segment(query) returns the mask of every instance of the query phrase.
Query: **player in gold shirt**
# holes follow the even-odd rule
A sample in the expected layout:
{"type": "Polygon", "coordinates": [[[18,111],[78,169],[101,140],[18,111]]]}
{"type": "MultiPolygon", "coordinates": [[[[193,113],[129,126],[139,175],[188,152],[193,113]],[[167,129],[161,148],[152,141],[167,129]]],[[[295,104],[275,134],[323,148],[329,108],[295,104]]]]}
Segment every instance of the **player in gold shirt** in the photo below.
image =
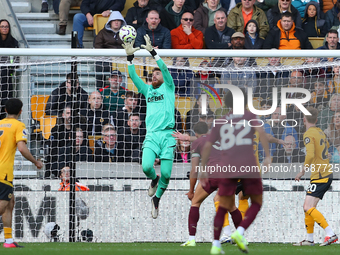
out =
{"type": "Polygon", "coordinates": [[[296,246],[313,246],[314,244],[313,234],[314,230],[314,222],[318,223],[326,232],[326,236],[324,242],[319,246],[325,246],[335,242],[339,239],[337,236],[329,225],[324,217],[316,208],[317,204],[329,188],[332,182],[332,167],[329,163],[328,154],[328,149],[329,145],[324,133],[320,128],[316,127],[318,112],[315,108],[306,108],[312,115],[305,115],[303,120],[306,127],[306,131],[303,137],[306,150],[306,155],[303,170],[294,178],[298,182],[304,174],[307,168],[311,171],[310,184],[308,188],[303,208],[305,213],[305,222],[307,233],[307,239],[293,245],[296,246]]]}
{"type": "Polygon", "coordinates": [[[17,148],[25,158],[32,162],[39,170],[43,167],[42,163],[34,158],[26,146],[28,132],[27,131],[24,124],[18,120],[19,117],[22,111],[22,102],[18,99],[13,98],[7,101],[5,107],[8,117],[0,121],[0,214],[2,217],[4,231],[5,241],[3,245],[4,248],[18,248],[23,247],[14,242],[13,243],[12,232],[12,214],[14,206],[13,185],[13,170],[15,154],[17,148]]]}

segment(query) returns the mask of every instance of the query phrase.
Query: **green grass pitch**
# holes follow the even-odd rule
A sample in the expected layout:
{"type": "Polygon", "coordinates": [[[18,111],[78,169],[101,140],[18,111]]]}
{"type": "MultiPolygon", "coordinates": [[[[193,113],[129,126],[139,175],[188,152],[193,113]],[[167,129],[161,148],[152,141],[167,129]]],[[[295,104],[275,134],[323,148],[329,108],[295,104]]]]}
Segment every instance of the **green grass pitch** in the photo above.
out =
{"type": "MultiPolygon", "coordinates": [[[[205,255],[209,255],[210,253],[211,243],[198,243],[196,247],[180,247],[180,243],[19,243],[26,247],[22,249],[8,249],[0,248],[0,254],[14,254],[37,255],[43,254],[50,255],[85,255],[89,254],[94,255],[133,255],[205,255]]],[[[249,255],[256,255],[320,255],[324,254],[331,255],[340,254],[340,244],[334,244],[324,247],[319,247],[318,245],[310,247],[294,247],[290,244],[277,244],[251,243],[249,246],[249,255]]],[[[238,248],[233,245],[228,244],[223,246],[226,255],[243,254],[238,248]]]]}

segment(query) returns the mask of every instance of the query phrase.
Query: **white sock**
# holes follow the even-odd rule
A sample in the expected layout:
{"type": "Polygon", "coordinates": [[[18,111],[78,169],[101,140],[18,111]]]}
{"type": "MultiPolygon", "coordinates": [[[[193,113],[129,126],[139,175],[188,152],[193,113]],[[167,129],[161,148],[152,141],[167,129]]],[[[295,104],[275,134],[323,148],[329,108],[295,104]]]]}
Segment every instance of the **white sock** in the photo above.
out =
{"type": "Polygon", "coordinates": [[[5,243],[9,244],[13,243],[13,238],[9,238],[11,239],[5,239],[5,243]]]}
{"type": "Polygon", "coordinates": [[[231,230],[230,225],[228,225],[224,227],[222,231],[223,233],[224,234],[230,236],[231,234],[231,230]]]}
{"type": "Polygon", "coordinates": [[[213,246],[215,246],[219,248],[221,247],[221,244],[219,240],[214,240],[213,242],[213,246]]]}
{"type": "Polygon", "coordinates": [[[242,236],[244,233],[245,229],[243,227],[239,226],[237,229],[237,230],[242,236]]]}
{"type": "Polygon", "coordinates": [[[313,233],[309,234],[307,232],[307,241],[313,242],[314,241],[313,237],[313,233]]]}
{"type": "Polygon", "coordinates": [[[195,236],[190,236],[189,234],[189,241],[194,240],[195,240],[195,236]]]}
{"type": "Polygon", "coordinates": [[[334,234],[335,236],[335,234],[330,226],[327,226],[325,229],[326,235],[330,237],[332,237],[334,234]]]}

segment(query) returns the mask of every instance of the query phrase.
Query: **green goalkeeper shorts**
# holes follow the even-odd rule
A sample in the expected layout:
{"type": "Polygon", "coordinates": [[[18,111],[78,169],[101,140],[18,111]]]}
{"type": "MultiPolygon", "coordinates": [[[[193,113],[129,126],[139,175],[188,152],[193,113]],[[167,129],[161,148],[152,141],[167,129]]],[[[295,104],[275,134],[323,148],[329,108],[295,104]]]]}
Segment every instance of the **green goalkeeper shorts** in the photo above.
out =
{"type": "Polygon", "coordinates": [[[172,137],[173,130],[168,129],[170,130],[165,130],[153,132],[147,132],[143,145],[143,148],[149,148],[155,152],[156,156],[160,159],[168,159],[173,160],[174,158],[174,154],[176,147],[176,141],[174,137],[172,137]]]}

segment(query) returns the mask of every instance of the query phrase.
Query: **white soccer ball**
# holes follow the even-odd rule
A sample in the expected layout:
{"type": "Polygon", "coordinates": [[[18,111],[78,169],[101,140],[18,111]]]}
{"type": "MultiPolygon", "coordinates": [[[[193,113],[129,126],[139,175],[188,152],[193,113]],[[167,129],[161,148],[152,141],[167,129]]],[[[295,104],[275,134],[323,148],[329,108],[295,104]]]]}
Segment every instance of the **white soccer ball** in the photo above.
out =
{"type": "Polygon", "coordinates": [[[129,25],[124,25],[126,26],[121,27],[119,32],[119,36],[122,41],[125,42],[130,42],[134,40],[135,40],[137,33],[134,27],[129,25]]]}

